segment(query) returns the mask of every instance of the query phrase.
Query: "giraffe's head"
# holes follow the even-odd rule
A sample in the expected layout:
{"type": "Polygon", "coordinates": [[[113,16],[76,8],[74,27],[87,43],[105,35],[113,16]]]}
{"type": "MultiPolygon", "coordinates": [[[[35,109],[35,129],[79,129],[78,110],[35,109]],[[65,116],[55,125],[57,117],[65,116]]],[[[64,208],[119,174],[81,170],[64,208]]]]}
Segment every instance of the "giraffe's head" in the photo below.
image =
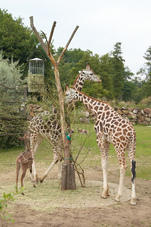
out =
{"type": "Polygon", "coordinates": [[[71,88],[66,87],[68,88],[67,89],[65,93],[65,103],[68,104],[75,100],[77,100],[78,95],[75,89],[71,88]]]}
{"type": "Polygon", "coordinates": [[[97,82],[101,82],[101,80],[98,75],[94,74],[95,73],[91,70],[81,70],[83,71],[79,71],[79,73],[84,80],[87,80],[97,82]]]}

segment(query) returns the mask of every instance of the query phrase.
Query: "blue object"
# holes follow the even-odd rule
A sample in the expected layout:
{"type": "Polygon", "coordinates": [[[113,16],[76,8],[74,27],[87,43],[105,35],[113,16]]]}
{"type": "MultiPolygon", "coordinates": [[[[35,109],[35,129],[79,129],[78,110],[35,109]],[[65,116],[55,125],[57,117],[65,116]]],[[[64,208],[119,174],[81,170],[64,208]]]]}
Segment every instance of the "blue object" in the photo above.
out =
{"type": "Polygon", "coordinates": [[[69,134],[67,133],[65,133],[67,140],[71,141],[71,138],[69,134]]]}

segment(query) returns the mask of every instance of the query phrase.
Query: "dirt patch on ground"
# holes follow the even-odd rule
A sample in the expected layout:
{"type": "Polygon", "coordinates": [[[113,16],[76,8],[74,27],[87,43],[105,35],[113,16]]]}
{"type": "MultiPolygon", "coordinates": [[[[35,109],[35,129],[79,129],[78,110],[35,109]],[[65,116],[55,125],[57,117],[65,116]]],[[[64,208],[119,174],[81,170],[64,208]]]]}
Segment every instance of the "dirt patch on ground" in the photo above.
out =
{"type": "MultiPolygon", "coordinates": [[[[51,178],[48,178],[44,184],[40,185],[33,192],[33,188],[29,184],[29,180],[27,176],[25,183],[26,188],[24,197],[19,195],[11,205],[10,203],[9,211],[15,221],[14,223],[1,222],[0,227],[30,227],[34,226],[39,227],[46,227],[50,226],[57,227],[90,227],[113,226],[113,227],[120,226],[134,226],[151,227],[151,181],[148,181],[137,179],[136,183],[137,197],[138,197],[136,206],[132,206],[129,204],[128,197],[119,203],[113,201],[111,204],[98,206],[99,203],[107,203],[106,200],[102,200],[99,195],[100,191],[98,183],[93,183],[100,181],[101,171],[100,169],[90,169],[86,171],[87,182],[88,182],[86,189],[78,187],[77,191],[68,193],[70,204],[75,206],[62,206],[63,198],[59,197],[61,194],[59,186],[55,183],[53,183],[52,177],[57,176],[55,169],[51,175],[51,178]],[[48,189],[54,198],[58,205],[60,202],[60,207],[55,205],[51,206],[51,202],[52,202],[48,196],[48,189]],[[73,199],[78,197],[77,201],[81,201],[81,206],[75,204],[79,204],[73,199]],[[89,198],[89,203],[85,199],[84,194],[87,194],[89,198]],[[42,202],[35,203],[39,200],[42,202]],[[59,193],[56,195],[56,190],[59,193]],[[57,199],[61,198],[60,201],[57,199]],[[93,201],[93,204],[90,202],[93,201]]],[[[3,187],[0,187],[0,191],[13,188],[12,179],[15,179],[14,173],[10,171],[10,174],[4,175],[0,175],[0,182],[4,181],[3,187]]],[[[109,182],[113,183],[109,186],[112,188],[111,197],[107,200],[114,201],[114,187],[118,181],[118,176],[119,172],[116,170],[109,170],[109,182]]],[[[126,177],[125,181],[126,193],[129,198],[130,178],[126,177]]]]}

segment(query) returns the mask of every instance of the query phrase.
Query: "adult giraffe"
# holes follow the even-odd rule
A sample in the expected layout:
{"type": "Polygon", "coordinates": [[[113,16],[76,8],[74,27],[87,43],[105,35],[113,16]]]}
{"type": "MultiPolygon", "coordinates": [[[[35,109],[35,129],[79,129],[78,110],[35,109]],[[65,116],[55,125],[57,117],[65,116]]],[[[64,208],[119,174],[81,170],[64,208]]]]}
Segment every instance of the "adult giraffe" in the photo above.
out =
{"type": "Polygon", "coordinates": [[[124,118],[119,114],[108,104],[100,100],[98,100],[88,96],[74,88],[68,88],[65,94],[65,102],[68,103],[79,100],[86,106],[88,110],[92,111],[96,118],[94,127],[96,132],[98,145],[101,151],[102,157],[101,162],[102,160],[103,180],[103,188],[102,197],[106,199],[109,194],[109,189],[107,181],[107,159],[109,148],[109,144],[112,143],[116,151],[120,166],[120,177],[118,191],[117,195],[115,199],[116,201],[120,201],[120,196],[122,195],[122,191],[126,167],[125,152],[127,148],[131,165],[132,177],[131,181],[132,181],[131,204],[134,205],[136,204],[135,181],[136,172],[135,171],[136,163],[135,159],[136,139],[136,135],[133,126],[128,119],[124,118]]]}
{"type": "MultiPolygon", "coordinates": [[[[57,176],[61,177],[61,170],[62,150],[61,148],[63,147],[62,143],[61,134],[61,130],[60,121],[58,117],[58,114],[54,108],[51,112],[47,111],[43,111],[37,114],[30,120],[28,130],[29,128],[30,134],[31,132],[30,137],[31,151],[33,155],[33,159],[34,159],[34,155],[39,145],[43,139],[47,139],[50,144],[52,145],[53,153],[53,160],[44,174],[40,181],[41,183],[46,178],[49,172],[58,161],[59,173],[59,175],[57,176]]],[[[81,90],[83,86],[85,81],[88,80],[96,82],[100,82],[100,78],[92,72],[93,71],[89,69],[85,70],[79,71],[79,74],[76,79],[74,84],[74,88],[77,90],[81,90]]],[[[38,181],[37,173],[36,172],[35,161],[33,160],[32,170],[33,176],[33,182],[38,181]]],[[[36,111],[41,111],[41,108],[40,108],[36,106],[36,111]]],[[[32,113],[34,113],[34,109],[33,108],[32,113]]]]}

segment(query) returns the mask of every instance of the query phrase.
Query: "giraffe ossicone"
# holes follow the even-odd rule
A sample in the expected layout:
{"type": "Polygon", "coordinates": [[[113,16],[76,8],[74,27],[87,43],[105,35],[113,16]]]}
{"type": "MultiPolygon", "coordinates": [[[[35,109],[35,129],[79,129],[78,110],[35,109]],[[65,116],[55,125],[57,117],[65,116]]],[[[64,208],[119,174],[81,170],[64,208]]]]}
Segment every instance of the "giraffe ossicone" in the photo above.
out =
{"type": "Polygon", "coordinates": [[[132,176],[132,181],[131,204],[134,205],[136,204],[135,181],[135,177],[136,173],[135,171],[136,163],[135,158],[136,140],[136,136],[134,128],[130,121],[126,118],[124,118],[118,113],[107,103],[90,97],[83,93],[73,88],[68,88],[65,94],[65,103],[69,103],[73,101],[81,101],[86,107],[89,110],[95,115],[95,123],[94,127],[96,132],[97,140],[98,145],[101,151],[102,156],[101,163],[102,161],[103,181],[103,188],[102,197],[107,198],[109,194],[109,190],[107,178],[107,160],[110,142],[113,144],[117,155],[120,166],[120,177],[118,191],[117,195],[115,199],[116,201],[120,201],[120,198],[122,194],[126,165],[125,155],[125,151],[128,150],[129,159],[130,159],[131,168],[132,176]]]}

